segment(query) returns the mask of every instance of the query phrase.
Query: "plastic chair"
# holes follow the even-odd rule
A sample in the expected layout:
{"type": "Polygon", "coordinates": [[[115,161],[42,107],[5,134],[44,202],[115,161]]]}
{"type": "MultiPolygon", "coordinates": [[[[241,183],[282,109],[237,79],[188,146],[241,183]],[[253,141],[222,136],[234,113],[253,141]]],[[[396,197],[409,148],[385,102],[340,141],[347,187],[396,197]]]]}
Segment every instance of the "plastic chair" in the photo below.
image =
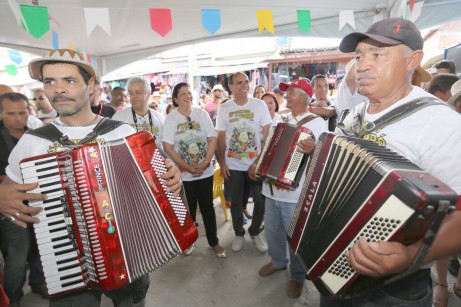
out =
{"type": "Polygon", "coordinates": [[[220,197],[222,209],[223,209],[225,220],[228,221],[227,209],[225,199],[223,188],[224,180],[224,178],[221,174],[220,169],[219,167],[214,170],[213,181],[213,199],[217,198],[215,197],[220,197]]]}

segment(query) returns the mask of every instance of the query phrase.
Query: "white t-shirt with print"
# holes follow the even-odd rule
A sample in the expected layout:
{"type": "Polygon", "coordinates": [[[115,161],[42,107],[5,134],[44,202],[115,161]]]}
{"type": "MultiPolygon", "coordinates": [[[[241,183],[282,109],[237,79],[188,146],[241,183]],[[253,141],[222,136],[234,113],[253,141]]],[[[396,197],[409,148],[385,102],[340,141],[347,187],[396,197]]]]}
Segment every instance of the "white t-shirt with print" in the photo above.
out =
{"type": "Polygon", "coordinates": [[[216,124],[216,131],[226,131],[226,144],[225,161],[230,170],[247,171],[249,167],[257,157],[261,151],[261,135],[260,131],[263,126],[270,125],[272,121],[270,114],[264,101],[250,97],[247,103],[242,106],[237,105],[233,99],[221,104],[218,110],[216,124]]]}
{"type": "MultiPolygon", "coordinates": [[[[262,190],[262,194],[265,196],[275,200],[284,202],[297,203],[302,189],[303,184],[305,180],[306,172],[304,172],[299,182],[299,186],[294,190],[287,190],[272,184],[272,193],[270,187],[270,183],[264,182],[262,190]]],[[[328,122],[321,117],[318,117],[314,119],[302,125],[302,126],[307,128],[311,130],[314,135],[315,139],[317,140],[323,132],[328,132],[328,122]]],[[[288,115],[288,123],[296,125],[297,121],[300,121],[312,113],[307,113],[303,116],[300,116],[295,119],[290,112],[288,115]]],[[[278,125],[274,122],[274,126],[278,125]]]]}
{"type": "MultiPolygon", "coordinates": [[[[19,164],[21,160],[32,157],[49,153],[64,151],[69,149],[59,144],[56,144],[48,140],[25,133],[20,139],[18,143],[10,154],[6,171],[7,176],[17,183],[21,183],[23,182],[19,164]]],[[[92,125],[83,127],[74,127],[60,126],[50,122],[50,125],[55,125],[64,135],[68,135],[69,139],[76,143],[88,135],[93,130],[96,125],[92,125]]],[[[102,135],[97,138],[96,141],[110,141],[123,138],[132,134],[135,132],[129,125],[121,125],[112,131],[102,135]]],[[[59,123],[59,117],[57,120],[59,123]]]]}
{"type": "MultiPolygon", "coordinates": [[[[188,165],[198,164],[202,162],[206,157],[208,146],[207,138],[212,137],[216,137],[216,132],[212,122],[207,112],[194,106],[189,116],[191,120],[179,113],[176,109],[168,115],[165,119],[162,136],[162,142],[174,145],[174,150],[188,165]]],[[[183,172],[180,178],[184,181],[192,181],[213,176],[214,171],[211,163],[201,176],[194,177],[188,172],[183,172]]]]}
{"type": "MultiPolygon", "coordinates": [[[[461,196],[461,164],[459,160],[461,156],[461,116],[448,106],[440,105],[426,107],[396,122],[370,134],[365,135],[363,139],[368,139],[393,150],[405,157],[421,168],[430,173],[448,185],[461,196]]],[[[404,98],[383,111],[375,114],[365,113],[364,122],[372,122],[404,103],[417,98],[426,96],[435,97],[418,87],[413,87],[412,91],[404,98]]],[[[352,122],[353,112],[345,119],[344,124],[349,128],[352,122]]],[[[362,104],[353,109],[359,111],[362,104]]],[[[369,104],[365,102],[367,110],[369,104]]],[[[340,134],[339,129],[335,131],[340,134]]]]}
{"type": "Polygon", "coordinates": [[[152,126],[150,125],[149,116],[149,112],[144,116],[140,116],[135,113],[136,121],[136,125],[133,118],[132,108],[128,107],[114,114],[111,119],[126,122],[131,126],[137,131],[149,131],[156,138],[156,142],[157,146],[161,147],[161,138],[164,120],[164,118],[162,114],[150,108],[149,107],[149,111],[151,115],[152,121],[152,126]]]}

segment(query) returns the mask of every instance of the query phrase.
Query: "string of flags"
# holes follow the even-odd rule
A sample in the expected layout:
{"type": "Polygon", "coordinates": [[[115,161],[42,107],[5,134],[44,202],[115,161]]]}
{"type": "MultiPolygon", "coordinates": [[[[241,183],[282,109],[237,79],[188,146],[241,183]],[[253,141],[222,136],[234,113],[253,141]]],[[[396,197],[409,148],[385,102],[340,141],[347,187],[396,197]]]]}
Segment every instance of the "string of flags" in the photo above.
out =
{"type": "MultiPolygon", "coordinates": [[[[19,25],[28,33],[35,38],[39,38],[50,31],[52,32],[52,45],[54,49],[60,48],[59,37],[60,23],[50,15],[46,6],[32,5],[20,5],[14,0],[8,0],[8,3],[19,25]],[[57,31],[51,30],[50,22],[54,22],[57,26],[57,31]]],[[[109,8],[83,8],[87,35],[90,36],[98,25],[108,36],[111,36],[110,17],[109,8]]],[[[171,10],[167,8],[149,8],[146,14],[149,14],[151,26],[152,30],[163,37],[167,36],[169,32],[173,29],[173,23],[171,10]]],[[[217,9],[201,9],[202,27],[212,35],[216,34],[222,26],[221,19],[221,10],[217,9]]],[[[256,19],[258,26],[258,31],[261,33],[265,30],[275,35],[275,31],[272,10],[256,10],[256,19]]],[[[311,26],[311,10],[296,10],[298,27],[301,32],[305,34],[309,33],[311,26]]],[[[354,11],[350,10],[344,10],[339,12],[339,31],[348,25],[355,30],[355,22],[354,11]]],[[[415,6],[415,1],[411,0],[409,4],[410,13],[415,11],[417,15],[414,19],[419,16],[423,2],[418,2],[415,6]]],[[[5,70],[10,74],[17,74],[15,64],[5,66],[5,70]]],[[[86,55],[88,59],[96,65],[96,61],[94,57],[86,55]]],[[[80,50],[74,48],[73,44],[70,44],[69,48],[81,52],[80,50]]]]}

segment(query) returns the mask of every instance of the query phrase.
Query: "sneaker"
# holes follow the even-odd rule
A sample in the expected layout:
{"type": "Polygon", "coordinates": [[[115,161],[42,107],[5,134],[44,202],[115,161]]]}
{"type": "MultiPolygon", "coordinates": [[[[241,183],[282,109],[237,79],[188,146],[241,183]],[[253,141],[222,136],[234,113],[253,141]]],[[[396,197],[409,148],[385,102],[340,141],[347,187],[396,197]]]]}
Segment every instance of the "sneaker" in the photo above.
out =
{"type": "Polygon", "coordinates": [[[234,252],[238,252],[242,250],[243,246],[244,238],[243,236],[236,236],[233,243],[232,244],[232,249],[234,252]]]}
{"type": "Polygon", "coordinates": [[[261,235],[261,234],[256,235],[258,236],[252,236],[253,242],[257,250],[263,253],[265,253],[267,250],[267,244],[264,239],[261,235]]]}
{"type": "Polygon", "coordinates": [[[194,248],[194,244],[191,245],[191,246],[183,251],[183,254],[186,256],[188,256],[193,252],[194,248]]]}

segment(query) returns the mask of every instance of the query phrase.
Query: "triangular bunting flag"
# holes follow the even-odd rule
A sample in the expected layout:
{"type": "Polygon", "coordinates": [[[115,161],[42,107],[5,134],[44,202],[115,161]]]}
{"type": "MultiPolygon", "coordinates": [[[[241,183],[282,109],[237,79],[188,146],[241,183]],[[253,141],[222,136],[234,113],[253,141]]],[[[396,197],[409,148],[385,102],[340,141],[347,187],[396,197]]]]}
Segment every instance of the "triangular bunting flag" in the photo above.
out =
{"type": "Polygon", "coordinates": [[[17,73],[17,69],[16,65],[12,64],[13,65],[5,65],[5,69],[8,74],[12,76],[16,76],[18,72],[17,73]]]}
{"type": "Polygon", "coordinates": [[[9,59],[10,57],[11,61],[19,65],[22,61],[22,56],[20,52],[16,50],[10,49],[8,49],[9,59]]]}
{"type": "Polygon", "coordinates": [[[39,38],[49,31],[50,29],[48,14],[48,7],[21,5],[21,11],[24,18],[24,22],[23,26],[29,34],[36,38],[39,38]]]}
{"type": "Polygon", "coordinates": [[[205,29],[213,35],[220,29],[221,25],[221,19],[220,10],[216,9],[202,9],[202,24],[205,29]]]}
{"type": "Polygon", "coordinates": [[[355,29],[355,22],[354,11],[352,10],[343,10],[339,12],[339,31],[341,31],[347,23],[348,24],[353,28],[351,29],[355,29]]]}
{"type": "Polygon", "coordinates": [[[415,0],[410,0],[410,2],[409,7],[411,12],[412,12],[415,4],[415,0]]]}
{"type": "Polygon", "coordinates": [[[297,14],[298,26],[300,30],[304,33],[308,33],[311,27],[311,14],[310,10],[297,10],[297,14]]]}
{"type": "Polygon", "coordinates": [[[273,21],[273,17],[272,10],[257,10],[256,13],[258,25],[258,31],[261,32],[265,29],[268,31],[273,34],[275,33],[273,21]]]}
{"type": "Polygon", "coordinates": [[[167,34],[172,30],[172,25],[171,10],[169,9],[158,9],[150,8],[149,11],[151,23],[151,28],[156,32],[162,36],[164,37],[167,34]]]}
{"type": "Polygon", "coordinates": [[[19,26],[22,24],[26,25],[26,31],[28,31],[27,28],[27,26],[21,13],[21,9],[19,4],[15,1],[17,0],[8,0],[8,3],[17,21],[19,26]]]}
{"type": "Polygon", "coordinates": [[[410,14],[409,13],[408,20],[414,22],[420,17],[422,8],[424,4],[424,1],[420,1],[422,2],[415,3],[414,7],[410,14]]]}
{"type": "Polygon", "coordinates": [[[99,26],[111,37],[110,21],[109,16],[109,12],[108,8],[84,8],[85,21],[86,23],[87,36],[90,36],[91,32],[98,26],[99,26]]]}

